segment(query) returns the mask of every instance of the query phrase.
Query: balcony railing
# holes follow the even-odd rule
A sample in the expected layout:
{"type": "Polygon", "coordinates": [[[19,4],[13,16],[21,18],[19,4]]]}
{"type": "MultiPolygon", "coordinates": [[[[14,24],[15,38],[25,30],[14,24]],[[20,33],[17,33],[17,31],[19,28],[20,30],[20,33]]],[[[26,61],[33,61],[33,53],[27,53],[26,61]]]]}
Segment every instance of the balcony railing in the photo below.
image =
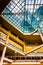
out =
{"type": "Polygon", "coordinates": [[[37,56],[35,57],[23,56],[6,56],[6,58],[17,61],[17,62],[21,62],[19,61],[24,62],[32,62],[35,61],[33,62],[40,61],[42,58],[43,60],[43,57],[39,56],[38,58],[37,56]]]}
{"type": "Polygon", "coordinates": [[[7,36],[4,32],[0,31],[0,38],[1,38],[6,41],[7,37],[7,36]]]}
{"type": "MultiPolygon", "coordinates": [[[[11,44],[11,42],[9,43],[8,41],[7,46],[8,47],[16,51],[17,52],[22,53],[20,54],[24,54],[23,50],[20,49],[14,45],[11,44]]],[[[6,43],[7,35],[1,31],[0,32],[0,44],[1,42],[4,46],[6,43]]]]}

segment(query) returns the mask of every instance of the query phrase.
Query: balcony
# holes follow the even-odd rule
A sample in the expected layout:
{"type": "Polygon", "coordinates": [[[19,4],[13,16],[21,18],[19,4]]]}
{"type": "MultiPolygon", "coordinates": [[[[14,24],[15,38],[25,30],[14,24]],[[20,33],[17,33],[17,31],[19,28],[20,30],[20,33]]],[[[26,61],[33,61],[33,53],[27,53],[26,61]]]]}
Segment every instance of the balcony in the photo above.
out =
{"type": "Polygon", "coordinates": [[[19,53],[24,55],[24,52],[16,46],[14,45],[10,42],[7,42],[6,44],[7,36],[7,35],[1,31],[0,32],[0,43],[4,45],[8,44],[7,45],[7,47],[10,48],[15,51],[19,53]]]}

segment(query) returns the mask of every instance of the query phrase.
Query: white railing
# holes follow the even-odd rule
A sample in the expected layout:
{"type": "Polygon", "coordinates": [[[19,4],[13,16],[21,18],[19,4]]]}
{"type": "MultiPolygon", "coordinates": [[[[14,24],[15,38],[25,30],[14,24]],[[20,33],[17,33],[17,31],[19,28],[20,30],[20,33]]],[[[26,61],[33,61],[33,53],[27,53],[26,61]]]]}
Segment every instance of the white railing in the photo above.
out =
{"type": "Polygon", "coordinates": [[[6,40],[7,39],[7,35],[1,31],[0,32],[0,38],[3,38],[1,39],[6,40]]]}
{"type": "MultiPolygon", "coordinates": [[[[15,51],[20,53],[20,54],[24,55],[24,52],[20,49],[10,43],[7,43],[7,46],[9,48],[10,48],[15,51]]],[[[6,40],[5,42],[3,39],[0,39],[0,43],[4,45],[6,44],[6,40]]]]}
{"type": "Polygon", "coordinates": [[[9,58],[16,61],[27,61],[25,62],[30,61],[37,61],[43,59],[43,55],[42,58],[40,55],[39,57],[35,56],[36,57],[32,56],[33,57],[28,56],[24,57],[26,56],[6,56],[6,58],[9,58]]]}
{"type": "Polygon", "coordinates": [[[18,51],[22,53],[25,52],[23,51],[17,47],[13,45],[10,43],[7,44],[7,45],[16,50],[17,51],[18,51]]]}
{"type": "Polygon", "coordinates": [[[38,56],[43,56],[43,52],[33,52],[27,55],[28,56],[35,56],[40,57],[38,56]]]}
{"type": "MultiPolygon", "coordinates": [[[[16,52],[20,52],[19,53],[24,55],[24,54],[23,50],[22,50],[15,46],[10,43],[12,42],[9,43],[8,41],[7,46],[8,47],[16,51],[16,52]]],[[[0,44],[1,42],[4,46],[6,43],[7,35],[1,31],[0,32],[0,44]]]]}

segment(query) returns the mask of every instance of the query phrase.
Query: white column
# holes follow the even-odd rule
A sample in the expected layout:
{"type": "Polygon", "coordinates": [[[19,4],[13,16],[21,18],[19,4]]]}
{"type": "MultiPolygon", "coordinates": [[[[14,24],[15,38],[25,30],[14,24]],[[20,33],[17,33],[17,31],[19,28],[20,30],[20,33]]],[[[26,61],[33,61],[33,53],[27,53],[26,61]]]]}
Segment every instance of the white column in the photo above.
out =
{"type": "Polygon", "coordinates": [[[3,64],[4,57],[6,52],[6,47],[7,49],[6,44],[3,50],[1,59],[0,64],[1,65],[3,64]]]}
{"type": "Polygon", "coordinates": [[[43,36],[39,29],[38,30],[38,31],[42,41],[43,43],[43,36]]]}

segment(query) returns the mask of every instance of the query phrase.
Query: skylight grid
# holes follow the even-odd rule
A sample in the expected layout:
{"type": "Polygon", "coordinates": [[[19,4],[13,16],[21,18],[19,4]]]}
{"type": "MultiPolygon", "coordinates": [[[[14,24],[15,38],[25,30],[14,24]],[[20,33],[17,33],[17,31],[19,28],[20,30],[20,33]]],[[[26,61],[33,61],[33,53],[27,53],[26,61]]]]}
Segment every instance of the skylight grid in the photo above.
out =
{"type": "Polygon", "coordinates": [[[11,1],[8,6],[7,6],[10,11],[12,11],[12,13],[18,13],[19,11],[19,13],[24,11],[24,0],[22,1],[17,0],[17,3],[16,0],[14,1],[15,0],[11,0],[11,1]]]}
{"type": "Polygon", "coordinates": [[[38,28],[38,26],[41,27],[42,33],[43,31],[43,22],[42,24],[43,20],[41,19],[43,19],[42,15],[43,17],[43,0],[11,0],[10,2],[3,11],[2,14],[12,23],[19,29],[25,33],[26,32],[30,32],[28,33],[35,31],[36,28],[38,28]],[[41,17],[40,18],[40,16],[41,16],[41,17]],[[40,26],[40,24],[41,24],[41,25],[40,26]]]}
{"type": "Polygon", "coordinates": [[[26,4],[33,5],[34,5],[34,2],[36,6],[38,3],[38,5],[43,4],[43,0],[26,0],[26,4]]]}

